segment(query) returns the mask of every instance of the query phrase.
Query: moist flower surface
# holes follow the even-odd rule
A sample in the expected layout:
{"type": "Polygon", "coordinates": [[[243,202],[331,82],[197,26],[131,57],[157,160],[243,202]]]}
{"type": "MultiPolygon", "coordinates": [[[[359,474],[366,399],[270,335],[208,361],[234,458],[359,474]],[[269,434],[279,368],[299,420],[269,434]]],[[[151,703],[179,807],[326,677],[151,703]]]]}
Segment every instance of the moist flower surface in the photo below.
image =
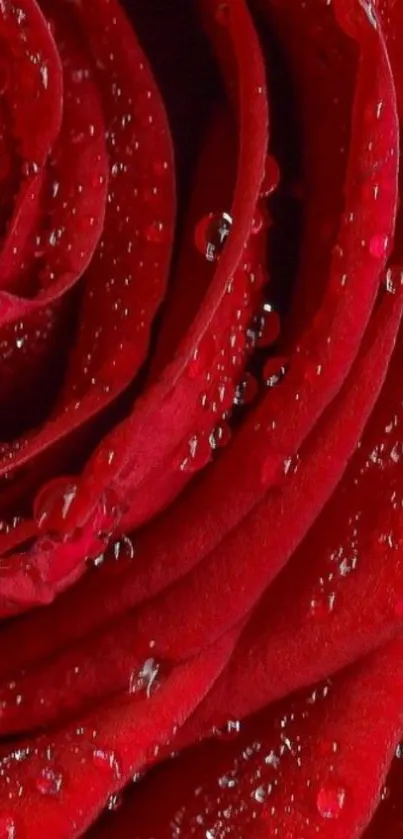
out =
{"type": "Polygon", "coordinates": [[[399,127],[403,109],[403,5],[397,0],[71,0],[0,0],[0,775],[0,839],[275,839],[400,839],[402,831],[403,679],[403,405],[402,370],[403,254],[399,127]]]}

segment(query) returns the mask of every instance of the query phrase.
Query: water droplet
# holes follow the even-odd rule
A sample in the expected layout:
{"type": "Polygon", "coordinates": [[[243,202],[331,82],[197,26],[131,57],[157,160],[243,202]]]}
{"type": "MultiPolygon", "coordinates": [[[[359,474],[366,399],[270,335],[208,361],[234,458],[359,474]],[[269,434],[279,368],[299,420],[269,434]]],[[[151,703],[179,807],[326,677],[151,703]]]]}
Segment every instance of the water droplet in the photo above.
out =
{"type": "Polygon", "coordinates": [[[133,671],[130,677],[129,686],[129,693],[132,694],[145,693],[148,698],[152,695],[159,686],[160,664],[153,658],[148,658],[143,664],[139,670],[133,671]]]}
{"type": "Polygon", "coordinates": [[[381,790],[380,797],[380,799],[382,802],[387,800],[390,796],[390,788],[386,785],[384,785],[381,790]]]}
{"type": "Polygon", "coordinates": [[[118,780],[121,776],[121,772],[116,754],[111,750],[96,748],[93,753],[92,758],[94,766],[105,771],[111,770],[118,780]]]}
{"type": "Polygon", "coordinates": [[[135,555],[135,549],[134,544],[131,538],[127,536],[122,536],[118,541],[114,543],[113,548],[113,558],[120,561],[125,560],[131,561],[135,555]]]}
{"type": "Polygon", "coordinates": [[[117,793],[113,793],[109,798],[107,802],[107,809],[113,812],[117,811],[122,805],[123,801],[123,796],[121,792],[117,793]]]}
{"type": "Polygon", "coordinates": [[[399,743],[396,748],[395,755],[397,759],[401,760],[403,757],[403,743],[399,743]]]}
{"type": "Polygon", "coordinates": [[[403,280],[403,271],[396,266],[390,266],[386,272],[385,279],[385,288],[388,293],[393,295],[397,293],[398,289],[402,286],[403,280]]]}
{"type": "Polygon", "coordinates": [[[228,720],[226,724],[222,727],[213,727],[213,733],[218,739],[226,741],[231,741],[237,738],[241,730],[241,722],[238,720],[228,720]]]}
{"type": "Polygon", "coordinates": [[[5,813],[0,813],[0,839],[17,839],[17,832],[16,823],[13,816],[5,813]]]}
{"type": "Polygon", "coordinates": [[[209,438],[208,437],[193,435],[188,442],[185,456],[180,458],[180,469],[185,472],[191,473],[199,471],[207,465],[211,458],[212,454],[209,438]]]}
{"type": "Polygon", "coordinates": [[[236,774],[236,770],[232,770],[232,771],[220,777],[218,781],[219,786],[223,789],[232,789],[237,785],[238,781],[236,774]]]}
{"type": "Polygon", "coordinates": [[[228,423],[222,422],[214,428],[210,435],[209,440],[211,448],[214,450],[225,447],[229,442],[231,438],[231,429],[228,423]]]}
{"type": "Polygon", "coordinates": [[[326,819],[335,819],[339,818],[345,804],[346,792],[344,788],[333,784],[329,784],[321,788],[318,793],[316,801],[318,811],[321,816],[326,819]]]}
{"type": "Polygon", "coordinates": [[[371,255],[376,258],[382,258],[385,254],[388,248],[389,240],[387,236],[379,235],[375,235],[370,239],[369,248],[371,255]]]}
{"type": "Polygon", "coordinates": [[[235,390],[234,399],[234,405],[241,406],[251,404],[258,394],[258,383],[254,376],[250,373],[246,373],[244,377],[235,390]]]}
{"type": "Polygon", "coordinates": [[[273,344],[278,340],[280,333],[280,320],[279,316],[270,303],[265,303],[260,313],[257,317],[254,326],[256,337],[256,344],[260,347],[264,348],[273,344]]]}
{"type": "Polygon", "coordinates": [[[46,484],[40,491],[36,497],[34,504],[34,516],[37,522],[39,529],[57,533],[61,530],[63,530],[63,526],[71,507],[77,496],[78,486],[72,479],[59,477],[46,484]]]}
{"type": "Polygon", "coordinates": [[[197,248],[205,257],[209,262],[213,262],[220,256],[231,229],[233,222],[232,218],[227,212],[221,213],[210,213],[201,220],[197,225],[195,231],[195,243],[197,248]]]}
{"type": "Polygon", "coordinates": [[[24,177],[28,179],[36,176],[39,172],[39,165],[34,161],[24,161],[22,168],[22,173],[24,177]]]}
{"type": "Polygon", "coordinates": [[[260,233],[264,230],[268,229],[270,222],[270,218],[267,212],[261,207],[257,207],[252,220],[251,231],[252,235],[256,235],[260,233]]]}
{"type": "Polygon", "coordinates": [[[45,796],[57,796],[62,788],[63,782],[63,776],[61,772],[49,766],[43,768],[35,780],[35,786],[39,793],[45,796]]]}
{"type": "Polygon", "coordinates": [[[288,476],[292,475],[296,473],[300,465],[300,457],[298,453],[289,456],[285,458],[283,464],[283,468],[284,474],[288,476]]]}
{"type": "Polygon", "coordinates": [[[264,176],[260,191],[260,195],[263,197],[268,197],[271,193],[275,191],[279,184],[280,178],[280,170],[277,162],[273,156],[269,155],[266,159],[265,170],[264,176]]]}
{"type": "Polygon", "coordinates": [[[252,796],[258,803],[264,803],[272,791],[272,784],[266,785],[262,784],[257,788],[253,791],[252,796]]]}
{"type": "Polygon", "coordinates": [[[275,358],[272,358],[267,361],[263,369],[263,377],[267,387],[273,387],[279,384],[286,374],[288,369],[288,360],[284,357],[279,357],[275,358]]]}
{"type": "Polygon", "coordinates": [[[333,593],[327,594],[321,593],[310,600],[310,613],[311,617],[317,620],[323,620],[327,618],[329,614],[333,611],[335,602],[335,594],[333,593]]]}

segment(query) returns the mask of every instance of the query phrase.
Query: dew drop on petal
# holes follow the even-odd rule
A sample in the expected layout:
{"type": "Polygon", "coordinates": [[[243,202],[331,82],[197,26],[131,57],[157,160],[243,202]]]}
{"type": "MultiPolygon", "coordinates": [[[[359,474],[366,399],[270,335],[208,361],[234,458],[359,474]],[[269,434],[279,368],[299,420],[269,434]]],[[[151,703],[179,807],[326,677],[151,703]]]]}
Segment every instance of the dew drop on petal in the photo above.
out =
{"type": "Polygon", "coordinates": [[[256,802],[263,804],[272,792],[272,787],[269,783],[269,785],[262,784],[253,791],[252,796],[256,802]]]}
{"type": "Polygon", "coordinates": [[[279,384],[286,374],[288,369],[288,360],[284,357],[279,357],[275,358],[270,358],[266,363],[263,369],[263,378],[267,387],[274,387],[279,384]]]}
{"type": "Polygon", "coordinates": [[[228,720],[224,726],[220,727],[213,727],[213,734],[219,739],[225,741],[231,741],[237,738],[240,733],[241,729],[241,721],[237,720],[228,720]]]}
{"type": "Polygon", "coordinates": [[[33,178],[39,173],[40,169],[38,165],[35,161],[24,161],[22,168],[22,173],[25,179],[29,179],[33,178]]]}
{"type": "Polygon", "coordinates": [[[107,802],[107,809],[112,812],[118,811],[122,805],[123,801],[123,797],[122,793],[113,793],[109,798],[107,802]]]}
{"type": "Polygon", "coordinates": [[[121,771],[119,766],[119,762],[114,751],[98,747],[93,751],[92,759],[94,766],[104,771],[112,771],[117,780],[121,777],[121,771]]]}
{"type": "Polygon", "coordinates": [[[258,317],[257,326],[257,345],[262,348],[267,347],[273,344],[278,340],[280,333],[280,319],[278,314],[269,303],[265,303],[262,308],[261,312],[258,317]]]}
{"type": "Polygon", "coordinates": [[[35,785],[37,790],[41,795],[48,796],[57,796],[62,788],[63,782],[63,777],[62,773],[51,766],[43,768],[35,780],[35,785]]]}
{"type": "Polygon", "coordinates": [[[395,266],[390,266],[386,272],[385,279],[385,288],[388,294],[396,294],[398,290],[403,284],[403,271],[395,266]]]}
{"type": "Polygon", "coordinates": [[[346,792],[343,787],[330,783],[324,786],[319,790],[316,801],[317,809],[321,817],[325,819],[335,819],[339,818],[345,804],[346,792]]]}
{"type": "Polygon", "coordinates": [[[216,261],[219,257],[223,249],[230,232],[233,222],[232,217],[226,212],[221,213],[210,213],[201,219],[201,221],[196,225],[195,234],[195,244],[200,253],[210,262],[216,261]]]}
{"type": "Polygon", "coordinates": [[[113,558],[117,561],[130,561],[134,559],[135,553],[135,546],[131,538],[124,535],[118,540],[113,544],[112,550],[113,558]]]}
{"type": "Polygon", "coordinates": [[[323,620],[327,618],[329,614],[333,611],[335,602],[335,594],[333,593],[328,594],[320,593],[311,599],[310,604],[310,616],[316,620],[323,620]]]}
{"type": "Polygon", "coordinates": [[[159,688],[160,684],[159,680],[161,667],[160,663],[153,658],[147,658],[140,668],[132,672],[129,682],[129,694],[145,694],[149,699],[158,688],[159,688]]]}
{"type": "Polygon", "coordinates": [[[229,442],[231,438],[231,429],[227,422],[222,422],[214,428],[210,435],[209,440],[211,448],[215,450],[221,448],[225,447],[229,442]]]}
{"type": "Polygon", "coordinates": [[[212,451],[209,438],[203,436],[193,435],[189,440],[184,455],[180,459],[180,467],[181,471],[189,473],[197,472],[206,466],[209,462],[212,455],[212,451]]]}
{"type": "Polygon", "coordinates": [[[285,457],[283,464],[283,470],[285,475],[288,476],[295,474],[297,472],[300,465],[300,457],[298,453],[285,457]]]}
{"type": "Polygon", "coordinates": [[[246,373],[242,380],[238,385],[235,391],[234,400],[234,404],[238,406],[248,405],[255,399],[258,393],[258,383],[254,376],[250,373],[246,373]]]}
{"type": "Polygon", "coordinates": [[[18,839],[16,824],[15,820],[13,816],[9,814],[0,812],[0,839],[18,839]]]}
{"type": "Polygon", "coordinates": [[[390,788],[386,785],[384,785],[381,790],[380,797],[380,799],[382,802],[387,800],[390,796],[390,788]]]}
{"type": "Polygon", "coordinates": [[[34,515],[40,530],[44,530],[53,532],[57,532],[62,528],[71,507],[77,496],[78,490],[78,486],[72,479],[66,478],[57,478],[45,485],[40,491],[36,497],[34,504],[34,515]]]}
{"type": "Polygon", "coordinates": [[[395,757],[399,760],[401,760],[403,757],[403,743],[401,742],[396,746],[395,757]]]}
{"type": "Polygon", "coordinates": [[[257,207],[253,217],[251,228],[251,234],[256,235],[268,228],[270,222],[268,215],[261,207],[257,207]]]}

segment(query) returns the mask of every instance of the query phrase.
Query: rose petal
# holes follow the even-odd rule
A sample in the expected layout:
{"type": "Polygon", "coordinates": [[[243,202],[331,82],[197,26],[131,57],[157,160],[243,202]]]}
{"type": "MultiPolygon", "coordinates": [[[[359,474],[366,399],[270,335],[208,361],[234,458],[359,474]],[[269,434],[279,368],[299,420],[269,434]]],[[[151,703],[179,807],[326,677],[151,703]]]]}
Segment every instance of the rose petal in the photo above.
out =
{"type": "Polygon", "coordinates": [[[257,839],[267,836],[310,839],[318,835],[335,839],[355,839],[360,836],[378,805],[389,763],[402,728],[402,689],[401,664],[402,644],[398,642],[338,677],[334,683],[325,683],[260,714],[242,724],[232,720],[232,729],[217,731],[215,740],[193,749],[175,761],[170,761],[146,780],[135,786],[119,813],[108,818],[90,833],[91,839],[107,839],[118,834],[123,839],[132,835],[134,821],[136,839],[168,839],[176,827],[180,834],[209,839],[221,832],[257,839]],[[383,712],[374,722],[373,709],[382,706],[383,712]]]}

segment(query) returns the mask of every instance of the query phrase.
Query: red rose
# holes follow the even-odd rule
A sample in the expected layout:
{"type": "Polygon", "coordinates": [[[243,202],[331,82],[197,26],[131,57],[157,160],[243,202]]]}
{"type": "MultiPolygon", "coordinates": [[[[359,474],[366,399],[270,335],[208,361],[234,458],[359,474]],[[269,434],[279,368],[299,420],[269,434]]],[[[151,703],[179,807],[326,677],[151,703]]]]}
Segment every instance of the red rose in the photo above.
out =
{"type": "Polygon", "coordinates": [[[272,838],[399,839],[403,823],[400,791],[403,719],[403,648],[399,633],[403,617],[402,333],[403,217],[399,202],[399,116],[403,108],[402,7],[396,0],[126,0],[128,19],[116,0],[0,0],[0,474],[0,609],[3,620],[0,665],[0,839],[183,839],[272,838]]]}

